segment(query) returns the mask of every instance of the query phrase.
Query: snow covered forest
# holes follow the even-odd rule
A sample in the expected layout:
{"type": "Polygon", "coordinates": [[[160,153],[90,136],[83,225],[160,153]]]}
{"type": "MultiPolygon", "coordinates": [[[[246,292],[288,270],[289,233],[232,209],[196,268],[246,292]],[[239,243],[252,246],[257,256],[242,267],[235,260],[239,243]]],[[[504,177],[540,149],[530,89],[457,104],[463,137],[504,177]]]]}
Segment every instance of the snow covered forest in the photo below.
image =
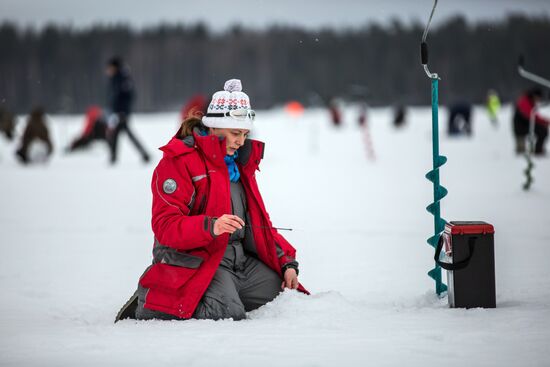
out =
{"type": "MultiPolygon", "coordinates": [[[[212,33],[205,24],[185,25],[162,25],[137,31],[128,26],[98,26],[81,29],[52,25],[37,31],[5,23],[0,26],[0,94],[3,106],[20,113],[27,113],[30,105],[43,104],[51,112],[81,112],[90,104],[104,103],[103,65],[112,54],[122,56],[131,68],[135,80],[137,93],[136,109],[140,111],[158,111],[178,109],[189,97],[199,92],[208,93],[216,88],[229,71],[243,80],[250,94],[255,96],[255,108],[267,108],[294,99],[307,105],[322,104],[336,96],[353,98],[354,94],[367,88],[370,103],[374,105],[401,104],[428,104],[430,96],[419,87],[425,75],[418,72],[420,39],[424,25],[420,23],[406,25],[396,21],[387,26],[371,25],[356,29],[342,30],[321,29],[317,31],[294,28],[272,27],[264,31],[236,27],[225,33],[212,33]]],[[[446,88],[442,88],[441,101],[448,104],[461,100],[479,103],[484,100],[486,91],[491,88],[496,89],[504,101],[511,101],[527,84],[513,72],[519,54],[524,54],[530,69],[541,72],[550,64],[550,50],[547,45],[550,32],[550,18],[529,18],[517,15],[500,21],[469,23],[463,18],[457,17],[435,27],[430,35],[430,64],[445,78],[446,88]]]]}

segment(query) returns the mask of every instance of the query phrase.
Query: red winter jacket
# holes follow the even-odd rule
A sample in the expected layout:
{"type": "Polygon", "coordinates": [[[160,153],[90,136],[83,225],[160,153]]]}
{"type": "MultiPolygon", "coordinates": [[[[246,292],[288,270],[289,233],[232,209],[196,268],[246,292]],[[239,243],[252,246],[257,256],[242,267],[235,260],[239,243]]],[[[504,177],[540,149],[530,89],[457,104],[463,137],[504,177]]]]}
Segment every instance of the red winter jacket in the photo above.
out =
{"type": "Polygon", "coordinates": [[[86,136],[91,134],[98,119],[102,115],[102,111],[100,107],[93,105],[95,106],[91,106],[87,109],[86,116],[84,131],[82,132],[81,136],[86,136]]]}
{"type": "MultiPolygon", "coordinates": [[[[153,202],[152,207],[152,228],[155,236],[154,259],[153,263],[140,278],[140,285],[148,289],[144,307],[163,312],[182,318],[191,318],[197,305],[210,283],[223,257],[229,238],[227,233],[214,237],[211,220],[231,212],[230,180],[224,158],[226,154],[225,141],[215,136],[200,136],[196,134],[185,139],[187,143],[175,137],[161,149],[164,154],[153,174],[152,181],[153,202]]],[[[264,143],[248,139],[239,151],[239,168],[248,206],[248,217],[245,221],[251,228],[247,235],[258,258],[281,276],[282,266],[295,261],[295,250],[272,226],[257,185],[255,173],[263,156],[264,143]]],[[[300,284],[298,290],[308,293],[300,284]]]]}
{"type": "MultiPolygon", "coordinates": [[[[523,95],[517,100],[516,105],[517,110],[521,115],[525,121],[529,124],[530,118],[532,112],[535,107],[534,101],[526,95],[523,95]]],[[[543,126],[550,126],[550,121],[542,117],[538,114],[535,114],[535,122],[543,126]]]]}

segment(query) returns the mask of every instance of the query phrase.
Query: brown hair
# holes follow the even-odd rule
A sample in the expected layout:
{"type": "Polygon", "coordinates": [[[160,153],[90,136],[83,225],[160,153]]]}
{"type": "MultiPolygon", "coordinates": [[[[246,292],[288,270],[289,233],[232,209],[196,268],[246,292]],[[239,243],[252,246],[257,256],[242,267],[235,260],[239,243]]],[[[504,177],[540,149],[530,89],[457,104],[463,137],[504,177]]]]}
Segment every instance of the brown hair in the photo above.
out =
{"type": "Polygon", "coordinates": [[[187,136],[192,136],[194,128],[205,129],[207,128],[202,122],[201,117],[202,113],[198,112],[192,111],[182,123],[178,131],[177,135],[179,138],[183,138],[187,136]]]}

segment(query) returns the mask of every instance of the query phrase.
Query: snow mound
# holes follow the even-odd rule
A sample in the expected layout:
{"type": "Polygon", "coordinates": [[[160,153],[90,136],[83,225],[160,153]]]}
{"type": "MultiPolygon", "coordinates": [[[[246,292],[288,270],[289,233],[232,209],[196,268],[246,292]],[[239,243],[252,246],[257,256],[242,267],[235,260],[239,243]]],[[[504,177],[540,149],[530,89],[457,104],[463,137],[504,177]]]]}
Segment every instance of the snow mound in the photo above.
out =
{"type": "Polygon", "coordinates": [[[312,295],[306,295],[300,292],[293,290],[287,289],[271,302],[258,309],[248,313],[248,320],[266,319],[299,320],[305,318],[316,321],[326,319],[332,315],[344,313],[348,315],[358,312],[358,308],[339,293],[335,291],[330,291],[312,295]]]}

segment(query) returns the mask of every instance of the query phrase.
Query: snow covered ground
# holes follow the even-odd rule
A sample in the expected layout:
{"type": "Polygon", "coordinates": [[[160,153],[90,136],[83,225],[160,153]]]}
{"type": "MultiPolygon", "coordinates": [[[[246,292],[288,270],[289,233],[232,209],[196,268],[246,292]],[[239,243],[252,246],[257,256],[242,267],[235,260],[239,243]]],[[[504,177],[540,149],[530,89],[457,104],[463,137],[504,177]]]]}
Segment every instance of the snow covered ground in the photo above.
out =
{"type": "MultiPolygon", "coordinates": [[[[439,364],[450,366],[548,366],[550,338],[550,182],[550,158],[536,160],[534,188],[529,192],[522,191],[524,158],[514,156],[510,125],[511,108],[502,111],[499,129],[493,128],[481,107],[474,111],[474,138],[450,139],[441,135],[441,152],[450,159],[441,171],[442,184],[451,192],[441,205],[446,220],[484,220],[495,225],[497,309],[448,309],[446,298],[438,300],[426,272],[433,266],[432,249],[424,242],[432,233],[432,218],[424,209],[431,200],[431,184],[423,176],[431,167],[430,108],[409,109],[408,126],[397,132],[391,125],[391,109],[383,108],[370,110],[371,136],[376,156],[374,161],[367,159],[363,135],[355,125],[356,109],[346,109],[346,125],[337,131],[330,127],[326,111],[309,110],[300,118],[289,117],[280,109],[259,112],[255,137],[266,142],[265,160],[257,177],[275,226],[295,228],[285,235],[297,249],[301,267],[300,280],[313,293],[309,297],[289,290],[271,303],[249,314],[246,321],[121,322],[113,325],[116,312],[134,290],[139,276],[151,260],[152,234],[150,228],[150,176],[161,154],[157,149],[175,133],[177,114],[136,114],[132,125],[154,155],[154,163],[144,166],[124,135],[122,139],[119,165],[108,166],[106,148],[99,143],[87,152],[65,155],[61,149],[81,128],[83,116],[49,116],[56,151],[48,165],[23,167],[14,160],[15,145],[0,137],[0,366],[164,366],[422,366],[439,364]]],[[[446,122],[446,110],[441,110],[440,120],[446,122]]]]}

